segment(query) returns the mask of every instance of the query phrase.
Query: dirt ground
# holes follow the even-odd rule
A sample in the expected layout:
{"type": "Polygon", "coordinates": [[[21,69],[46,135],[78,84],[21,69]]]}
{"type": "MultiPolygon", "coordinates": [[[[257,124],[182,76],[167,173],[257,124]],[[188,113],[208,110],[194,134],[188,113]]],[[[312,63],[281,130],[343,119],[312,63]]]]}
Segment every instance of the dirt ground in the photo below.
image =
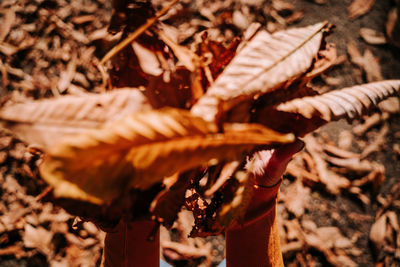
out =
{"type": "MultiPolygon", "coordinates": [[[[337,194],[327,192],[325,185],[304,182],[304,197],[297,192],[299,198],[307,197],[304,211],[298,215],[289,210],[284,199],[298,179],[289,171],[282,186],[282,194],[278,209],[281,225],[285,264],[289,266],[400,266],[400,231],[398,224],[400,209],[400,112],[389,114],[387,118],[380,117],[375,124],[359,135],[353,132],[355,127],[368,121],[368,117],[351,125],[344,121],[330,123],[312,136],[317,141],[339,146],[344,136],[352,136],[348,151],[360,154],[387,128],[381,143],[364,158],[370,163],[383,165],[385,179],[381,182],[369,182],[357,187],[358,192],[341,189],[337,194]],[[377,249],[370,239],[371,226],[382,216],[389,213],[386,226],[385,246],[377,249]],[[329,227],[334,233],[337,228],[341,236],[336,239],[351,243],[350,247],[335,245],[327,248],[321,245],[325,237],[319,236],[319,241],[314,243],[307,238],[318,236],[318,230],[329,227]]],[[[36,158],[25,151],[25,145],[11,137],[10,133],[2,131],[0,138],[0,180],[2,201],[0,205],[0,266],[94,266],[99,264],[101,255],[101,242],[105,235],[90,223],[77,223],[74,217],[48,203],[44,204],[39,201],[45,185],[37,179],[36,158]],[[43,240],[33,237],[40,234],[43,240]]],[[[265,24],[270,20],[280,27],[301,27],[325,20],[336,26],[334,32],[326,39],[336,45],[341,63],[333,67],[326,76],[317,78],[312,82],[315,87],[325,91],[350,86],[368,81],[368,72],[352,62],[348,53],[348,43],[353,40],[362,54],[367,49],[371,51],[380,67],[383,79],[400,79],[400,48],[388,43],[377,45],[367,44],[359,35],[360,28],[369,28],[384,34],[389,12],[397,5],[393,0],[376,0],[370,11],[355,19],[349,19],[347,10],[352,0],[326,0],[323,5],[310,0],[289,1],[295,9],[277,14],[283,18],[287,17],[285,12],[303,12],[303,16],[289,25],[281,25],[262,8],[258,7],[249,9],[254,15],[255,20],[265,24]]],[[[23,97],[38,98],[50,96],[58,77],[66,68],[70,59],[60,59],[61,55],[55,55],[49,62],[48,79],[35,80],[35,86],[42,81],[41,86],[32,88],[23,81],[36,78],[32,72],[34,61],[27,62],[25,58],[36,47],[32,44],[22,51],[7,55],[8,50],[0,49],[1,66],[7,64],[13,67],[8,75],[8,81],[4,83],[5,75],[2,71],[1,97],[12,91],[18,91],[23,97]],[[15,70],[20,69],[31,76],[27,79],[25,74],[15,70]],[[58,67],[51,69],[51,64],[58,67]]],[[[176,266],[215,266],[223,257],[223,236],[191,244],[210,254],[198,258],[164,248],[164,256],[176,266]]],[[[77,27],[87,34],[101,30],[110,20],[109,2],[92,0],[83,12],[78,5],[74,6],[74,14],[64,18],[88,15],[88,22],[76,22],[77,27]],[[95,24],[93,14],[101,19],[95,24]]],[[[94,67],[84,62],[76,69],[90,78],[73,80],[77,92],[88,86],[96,92],[102,78],[94,67]]],[[[92,57],[101,58],[107,49],[102,45],[102,39],[90,35],[86,44],[72,43],[66,48],[56,40],[52,44],[67,53],[75,49],[81,49],[79,56],[85,53],[84,47],[97,47],[92,57]]],[[[35,8],[56,10],[66,6],[64,1],[47,1],[36,1],[35,8]]],[[[17,14],[22,25],[45,23],[44,18],[33,11],[28,20],[22,19],[24,11],[19,10],[17,14]]],[[[331,164],[330,168],[344,175],[351,181],[361,179],[360,175],[347,171],[344,167],[331,164]]],[[[170,234],[163,230],[164,237],[173,241],[179,241],[180,232],[185,227],[175,226],[170,234]]],[[[231,13],[246,6],[246,1],[227,1],[237,3],[226,9],[231,13]]],[[[201,8],[205,1],[195,1],[184,7],[201,8]]],[[[4,19],[6,11],[15,1],[8,5],[3,2],[1,11],[4,19]]],[[[189,17],[203,19],[204,15],[193,11],[189,17]]],[[[60,32],[61,40],[78,37],[60,32]]],[[[47,30],[43,25],[38,36],[47,30]]],[[[233,33],[240,32],[238,27],[233,27],[233,33]]],[[[224,12],[219,9],[216,17],[224,12]]],[[[308,157],[303,154],[298,160],[308,157]]],[[[11,36],[3,39],[9,41],[11,36]]],[[[30,34],[36,35],[33,29],[30,34]]],[[[14,25],[14,30],[20,26],[14,25]]]]}

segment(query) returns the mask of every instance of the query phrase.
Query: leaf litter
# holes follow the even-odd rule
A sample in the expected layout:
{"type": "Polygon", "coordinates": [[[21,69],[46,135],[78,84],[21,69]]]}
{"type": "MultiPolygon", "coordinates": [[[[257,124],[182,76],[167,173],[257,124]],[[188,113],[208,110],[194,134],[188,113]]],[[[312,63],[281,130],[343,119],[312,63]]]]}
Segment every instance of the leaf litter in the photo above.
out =
{"type": "MultiPolygon", "coordinates": [[[[384,178],[384,168],[370,157],[385,145],[389,126],[383,122],[392,119],[395,113],[385,112],[379,115],[376,120],[359,133],[362,139],[357,138],[351,142],[362,150],[335,149],[336,145],[322,134],[308,135],[306,139],[306,151],[300,153],[288,169],[288,174],[296,179],[287,189],[290,196],[286,201],[284,186],[282,194],[281,216],[288,214],[295,217],[282,224],[288,229],[281,232],[285,241],[283,247],[285,259],[292,259],[294,264],[314,263],[319,260],[312,249],[321,252],[326,261],[335,266],[355,266],[353,259],[362,253],[357,247],[358,233],[346,238],[337,227],[318,225],[307,218],[313,210],[326,207],[310,204],[311,199],[327,193],[337,197],[348,194],[351,199],[358,200],[364,208],[376,198],[384,210],[377,218],[380,224],[385,223],[385,242],[371,230],[371,241],[385,248],[377,254],[376,262],[393,262],[398,254],[399,242],[388,237],[399,236],[398,224],[392,211],[399,208],[396,191],[385,197],[378,194],[384,178]]],[[[16,102],[45,97],[51,95],[73,94],[86,95],[86,90],[92,87],[94,92],[101,92],[101,77],[94,66],[97,60],[93,53],[104,54],[111,46],[106,39],[113,40],[109,35],[103,34],[104,40],[89,37],[91,32],[104,28],[108,20],[96,24],[89,14],[96,11],[103,12],[99,7],[105,5],[102,1],[83,7],[58,1],[55,7],[51,2],[41,7],[37,2],[26,3],[28,12],[38,13],[44,26],[50,13],[50,26],[45,30],[47,43],[41,40],[34,46],[31,40],[36,37],[28,24],[16,29],[27,36],[25,43],[18,43],[18,34],[11,35],[13,25],[10,18],[23,12],[20,6],[3,16],[9,23],[0,36],[4,35],[1,46],[3,67],[3,86],[9,90],[14,89],[12,100],[16,102]],[[25,66],[15,64],[10,58],[28,49],[28,62],[38,61],[31,71],[25,66]],[[52,64],[46,64],[46,60],[51,61],[60,60],[59,67],[55,69],[52,64]],[[40,75],[47,70],[48,76],[40,75]],[[42,59],[43,52],[47,60],[42,59]],[[75,54],[69,51],[80,51],[75,54]]],[[[49,203],[44,204],[49,208],[40,208],[35,212],[41,212],[39,218],[29,209],[23,208],[27,202],[33,205],[44,205],[38,202],[23,200],[32,194],[41,198],[46,189],[42,181],[37,179],[37,170],[34,163],[25,162],[31,155],[25,151],[25,146],[5,133],[3,157],[7,167],[4,172],[11,172],[14,176],[4,176],[2,186],[12,191],[2,196],[8,202],[2,208],[9,211],[9,216],[3,216],[10,229],[2,231],[8,247],[3,252],[27,258],[40,258],[44,253],[47,261],[74,266],[83,265],[92,265],[99,260],[101,233],[92,227],[85,227],[88,223],[78,224],[79,233],[68,233],[72,227],[72,217],[49,203]],[[17,171],[24,181],[17,181],[30,190],[30,194],[15,194],[17,185],[13,180],[17,171]],[[60,212],[59,221],[53,217],[52,212],[60,212]],[[46,246],[50,241],[55,247],[49,250],[46,246]],[[23,166],[15,165],[11,167],[9,162],[17,162],[23,166]],[[37,233],[47,238],[37,239],[37,233]],[[16,197],[22,199],[13,204],[16,197]],[[22,238],[16,238],[15,231],[22,238]],[[95,253],[90,255],[88,248],[95,253]]],[[[175,42],[183,44],[194,40],[193,36],[204,27],[209,28],[208,36],[210,44],[207,49],[212,54],[211,63],[194,67],[207,74],[196,75],[200,83],[213,85],[220,73],[216,58],[224,50],[228,53],[227,63],[233,58],[235,49],[230,50],[228,46],[221,46],[219,51],[213,50],[222,41],[230,41],[253,20],[261,21],[271,33],[283,29],[289,24],[302,18],[301,12],[295,11],[294,6],[276,0],[263,11],[273,19],[266,22],[264,18],[256,18],[254,8],[260,7],[251,1],[247,4],[235,4],[234,10],[228,8],[232,1],[208,2],[198,1],[199,10],[206,19],[192,19],[177,26],[178,37],[175,42]],[[225,25],[227,21],[238,28],[234,31],[225,25]],[[189,35],[187,29],[193,31],[189,35]]],[[[145,59],[137,59],[137,64],[124,62],[124,57],[114,59],[115,69],[112,83],[123,83],[130,80],[121,73],[121,66],[141,66],[144,75],[138,75],[137,84],[124,84],[131,87],[147,86],[152,83],[157,86],[150,92],[159,95],[158,89],[172,83],[191,86],[191,82],[182,83],[181,76],[170,66],[174,56],[185,62],[179,48],[165,42],[173,51],[173,55],[154,48],[149,49],[155,56],[152,61],[157,63],[162,73],[161,79],[154,79],[140,63],[145,59]]],[[[173,262],[182,260],[196,266],[201,262],[208,267],[213,260],[209,258],[209,253],[222,254],[218,243],[194,242],[186,237],[191,227],[190,223],[178,222],[177,227],[186,233],[177,239],[181,244],[164,242],[164,256],[173,262]]],[[[368,61],[380,66],[370,50],[365,50],[363,57],[356,65],[366,73],[366,80],[361,76],[361,83],[383,80],[378,67],[370,67],[364,63],[368,61]]],[[[188,108],[187,103],[170,97],[178,92],[171,86],[171,92],[156,98],[157,103],[150,100],[152,106],[176,106],[188,108]]],[[[190,8],[184,1],[165,16],[170,20],[179,19],[179,8],[190,8]]],[[[290,84],[307,81],[307,77],[294,75],[282,81],[290,80],[283,88],[290,88],[290,84]]],[[[374,96],[368,95],[367,101],[373,102],[383,95],[378,91],[373,91],[374,96]]],[[[340,217],[338,208],[331,210],[333,220],[339,221],[340,217]]],[[[146,48],[150,42],[139,38],[139,44],[146,48]]],[[[105,115],[99,121],[114,120],[113,116],[105,115]]],[[[198,213],[203,207],[198,198],[196,208],[198,213]]],[[[202,93],[192,96],[192,103],[201,97],[202,93]]],[[[82,124],[82,116],[77,116],[77,122],[82,124]]],[[[204,85],[199,85],[196,90],[204,90],[204,85]]],[[[94,104],[87,114],[98,104],[95,99],[94,104]]],[[[237,185],[232,184],[232,190],[237,190],[237,185]]],[[[226,110],[232,109],[233,104],[229,104],[226,110]]],[[[353,116],[346,113],[345,118],[353,116]]],[[[203,56],[204,51],[198,55],[203,56]]]]}

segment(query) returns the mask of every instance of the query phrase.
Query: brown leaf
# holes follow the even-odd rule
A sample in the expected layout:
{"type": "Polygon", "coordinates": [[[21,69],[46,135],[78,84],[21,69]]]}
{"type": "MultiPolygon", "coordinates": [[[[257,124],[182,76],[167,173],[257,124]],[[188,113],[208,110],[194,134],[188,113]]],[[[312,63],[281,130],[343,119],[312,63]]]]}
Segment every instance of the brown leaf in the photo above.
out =
{"type": "Polygon", "coordinates": [[[335,64],[336,64],[337,56],[337,51],[335,45],[331,43],[327,43],[329,44],[326,44],[325,49],[319,52],[313,65],[313,68],[308,72],[305,74],[307,80],[310,80],[330,68],[335,64]]]}
{"type": "Polygon", "coordinates": [[[339,194],[342,188],[346,188],[350,186],[350,181],[344,177],[341,176],[330,170],[327,163],[323,158],[322,153],[322,149],[321,145],[317,143],[317,140],[310,135],[305,137],[306,149],[311,155],[315,163],[315,167],[319,177],[320,182],[325,185],[328,192],[332,194],[339,194]]]}
{"type": "Polygon", "coordinates": [[[190,184],[194,176],[198,172],[194,171],[188,171],[176,177],[176,181],[173,185],[166,188],[157,195],[153,201],[150,207],[150,212],[156,216],[158,221],[162,223],[165,227],[171,227],[175,220],[184,203],[186,191],[190,184]]]}
{"type": "Polygon", "coordinates": [[[16,20],[15,8],[11,7],[11,8],[6,9],[3,20],[1,22],[2,27],[0,29],[0,44],[3,42],[9,33],[16,20]]]}
{"type": "Polygon", "coordinates": [[[379,250],[382,248],[385,243],[385,238],[387,223],[387,214],[383,214],[372,226],[369,235],[370,240],[372,241],[376,249],[379,250]]]}
{"type": "Polygon", "coordinates": [[[309,204],[310,196],[310,192],[311,192],[310,188],[306,187],[304,187],[300,179],[295,179],[297,180],[284,190],[284,196],[281,198],[289,212],[293,213],[296,217],[300,217],[304,214],[305,210],[309,204]]]}
{"type": "Polygon", "coordinates": [[[50,147],[65,137],[84,132],[90,129],[97,128],[108,122],[117,120],[128,114],[131,114],[140,110],[149,110],[150,106],[141,92],[136,89],[121,89],[104,94],[89,94],[82,96],[64,96],[52,99],[35,101],[23,103],[8,103],[0,109],[0,116],[1,122],[6,128],[10,128],[18,136],[30,143],[37,144],[46,147],[50,147]]]}
{"type": "Polygon", "coordinates": [[[7,247],[3,248],[0,248],[0,256],[13,256],[17,258],[18,259],[22,258],[27,256],[27,254],[23,249],[21,245],[14,245],[12,246],[7,247]]]}
{"type": "Polygon", "coordinates": [[[375,2],[375,0],[353,0],[353,1],[349,7],[348,8],[349,18],[351,19],[355,19],[365,14],[370,11],[375,2]]]}
{"type": "Polygon", "coordinates": [[[347,53],[348,53],[350,57],[350,61],[354,64],[363,69],[364,65],[364,61],[363,57],[356,44],[353,40],[352,40],[347,43],[347,53]]]}
{"type": "Polygon", "coordinates": [[[350,57],[351,62],[356,65],[362,70],[365,72],[367,79],[368,82],[372,82],[384,80],[383,79],[378,59],[374,56],[371,50],[367,49],[365,50],[363,55],[361,55],[361,53],[358,49],[356,44],[352,41],[347,44],[347,51],[350,57]]]}
{"type": "MultiPolygon", "coordinates": [[[[253,194],[254,186],[254,173],[247,171],[239,170],[233,175],[232,179],[235,179],[238,183],[233,193],[233,197],[230,202],[225,202],[221,207],[217,214],[217,219],[220,225],[224,227],[228,227],[233,221],[244,213],[250,201],[253,194]]],[[[246,168],[252,169],[248,165],[246,168]]]]}
{"type": "Polygon", "coordinates": [[[364,123],[357,125],[353,128],[352,132],[356,135],[361,136],[365,134],[369,129],[388,119],[388,113],[378,114],[380,113],[374,113],[374,114],[368,117],[366,117],[364,123]]]}
{"type": "Polygon", "coordinates": [[[199,67],[195,65],[200,63],[197,62],[199,59],[196,54],[192,52],[192,51],[185,47],[181,46],[169,38],[163,31],[159,31],[158,34],[161,39],[165,44],[169,46],[181,64],[183,64],[189,71],[194,72],[197,67],[199,67]]]}
{"type": "Polygon", "coordinates": [[[259,31],[234,58],[202,98],[193,106],[192,110],[193,114],[203,117],[206,121],[211,121],[215,120],[220,104],[227,101],[229,105],[233,105],[239,101],[270,92],[277,88],[281,84],[302,74],[310,67],[314,59],[320,48],[324,30],[327,28],[326,23],[320,23],[315,25],[303,28],[291,29],[284,31],[271,34],[265,31],[259,31]]]}
{"type": "Polygon", "coordinates": [[[75,75],[76,71],[77,56],[76,52],[74,53],[73,54],[71,59],[68,63],[66,69],[60,73],[60,77],[58,82],[57,84],[57,88],[60,93],[63,93],[70,85],[75,75]]]}
{"type": "Polygon", "coordinates": [[[389,113],[393,114],[400,113],[400,101],[399,97],[391,97],[387,99],[381,102],[380,102],[378,106],[383,113],[389,113]]]}
{"type": "Polygon", "coordinates": [[[138,62],[140,66],[144,73],[154,76],[160,76],[163,72],[163,68],[162,70],[161,64],[156,55],[153,51],[145,47],[137,42],[133,42],[131,45],[134,52],[138,59],[138,62]]]}
{"type": "Polygon", "coordinates": [[[224,133],[218,133],[215,125],[204,121],[200,118],[190,115],[187,111],[174,109],[163,109],[154,111],[136,113],[121,120],[97,130],[93,130],[75,137],[68,139],[51,149],[40,168],[42,177],[55,188],[54,193],[57,197],[66,197],[84,200],[95,203],[109,202],[120,195],[131,187],[146,189],[162,181],[165,176],[170,176],[176,172],[187,170],[205,163],[214,158],[221,159],[233,159],[258,145],[269,145],[294,141],[294,136],[280,134],[259,125],[243,124],[224,125],[224,133]]]}
{"type": "Polygon", "coordinates": [[[164,255],[171,261],[179,261],[188,260],[194,258],[209,257],[211,253],[211,249],[210,244],[202,248],[198,248],[175,242],[167,241],[163,241],[161,244],[163,251],[164,255]]]}
{"type": "Polygon", "coordinates": [[[369,44],[375,45],[379,45],[386,44],[386,38],[384,34],[375,30],[368,28],[361,28],[359,33],[363,40],[369,44]]]}
{"type": "MultiPolygon", "coordinates": [[[[226,181],[233,175],[235,171],[239,166],[239,161],[232,161],[224,165],[219,173],[219,177],[213,182],[211,187],[205,191],[204,196],[209,197],[213,195],[221,186],[223,186],[226,181]]],[[[207,179],[211,180],[210,177],[207,179]]],[[[208,180],[207,183],[209,183],[208,180]]]]}
{"type": "Polygon", "coordinates": [[[365,158],[369,155],[374,152],[379,152],[382,148],[383,146],[386,142],[386,136],[389,132],[389,128],[388,124],[384,124],[384,125],[376,136],[372,143],[371,143],[366,147],[365,147],[360,156],[362,157],[360,158],[365,158]]]}
{"type": "Polygon", "coordinates": [[[50,244],[53,234],[45,229],[41,227],[36,228],[30,225],[31,224],[26,224],[24,228],[24,237],[23,235],[24,246],[28,248],[35,248],[46,255],[50,254],[50,244]]]}
{"type": "Polygon", "coordinates": [[[380,66],[378,60],[373,54],[371,50],[367,49],[364,52],[363,58],[364,62],[363,67],[366,73],[368,83],[369,82],[374,82],[383,80],[383,79],[380,66]]]}
{"type": "Polygon", "coordinates": [[[276,109],[281,111],[299,114],[309,119],[316,117],[320,118],[327,122],[344,118],[351,121],[359,117],[379,102],[391,96],[399,94],[400,90],[400,80],[387,80],[383,81],[360,85],[333,91],[317,96],[300,98],[278,105],[276,109]]]}
{"type": "Polygon", "coordinates": [[[400,26],[399,19],[399,9],[395,7],[396,8],[391,9],[389,12],[387,20],[385,27],[386,29],[386,33],[390,42],[398,47],[400,47],[400,43],[398,31],[400,26]]]}
{"type": "Polygon", "coordinates": [[[347,238],[342,235],[337,227],[321,227],[317,229],[316,228],[315,232],[305,235],[305,240],[308,245],[313,247],[318,250],[324,254],[328,262],[334,266],[339,266],[354,267],[358,265],[355,262],[351,260],[351,258],[344,254],[340,255],[336,255],[332,250],[333,248],[335,252],[340,252],[342,248],[349,248],[353,246],[353,243],[347,238]]]}
{"type": "Polygon", "coordinates": [[[9,57],[10,57],[19,51],[19,48],[10,44],[3,42],[1,43],[0,44],[0,52],[5,55],[9,57]]]}

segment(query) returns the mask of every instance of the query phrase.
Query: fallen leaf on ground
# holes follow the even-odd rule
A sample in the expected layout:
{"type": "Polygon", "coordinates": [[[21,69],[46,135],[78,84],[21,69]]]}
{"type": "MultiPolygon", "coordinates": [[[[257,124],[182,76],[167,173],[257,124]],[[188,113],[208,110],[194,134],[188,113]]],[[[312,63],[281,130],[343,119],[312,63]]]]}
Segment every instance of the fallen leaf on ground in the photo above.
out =
{"type": "Polygon", "coordinates": [[[386,38],[384,34],[375,30],[368,28],[361,28],[360,31],[360,35],[363,39],[363,40],[369,44],[376,45],[381,45],[386,44],[386,38]]]}
{"type": "Polygon", "coordinates": [[[373,6],[375,2],[375,0],[353,0],[353,1],[349,7],[348,8],[349,18],[351,19],[355,19],[365,14],[370,11],[373,6]]]}
{"type": "Polygon", "coordinates": [[[301,217],[304,213],[309,204],[311,191],[308,187],[304,187],[301,180],[297,179],[296,180],[296,181],[286,188],[281,198],[283,201],[288,211],[294,214],[297,218],[301,217]]]}
{"type": "Polygon", "coordinates": [[[371,50],[367,49],[364,52],[363,59],[364,61],[363,68],[365,71],[367,77],[367,81],[370,82],[374,82],[383,80],[382,74],[381,72],[381,68],[377,58],[374,55],[371,50]]]}
{"type": "Polygon", "coordinates": [[[391,43],[397,46],[398,47],[400,47],[400,42],[398,34],[398,31],[400,23],[399,24],[398,6],[397,8],[395,7],[390,10],[388,14],[387,21],[385,26],[386,30],[386,33],[391,43]]]}
{"type": "Polygon", "coordinates": [[[365,158],[372,153],[380,151],[386,142],[386,136],[389,132],[390,129],[389,128],[388,124],[384,124],[372,142],[365,148],[364,149],[361,154],[361,158],[365,158]]]}
{"type": "Polygon", "coordinates": [[[41,227],[34,227],[29,224],[26,224],[24,228],[24,234],[23,238],[24,246],[28,248],[35,248],[37,249],[46,255],[50,255],[51,248],[50,246],[51,240],[54,234],[41,227]]]}

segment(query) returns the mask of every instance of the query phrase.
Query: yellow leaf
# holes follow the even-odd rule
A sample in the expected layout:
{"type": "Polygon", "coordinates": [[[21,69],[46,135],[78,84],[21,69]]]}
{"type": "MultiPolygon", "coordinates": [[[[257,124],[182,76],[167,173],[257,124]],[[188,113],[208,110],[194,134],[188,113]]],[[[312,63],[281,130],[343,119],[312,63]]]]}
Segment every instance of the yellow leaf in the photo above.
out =
{"type": "Polygon", "coordinates": [[[166,109],[137,113],[126,117],[122,120],[68,139],[53,148],[45,158],[40,169],[43,178],[54,187],[54,194],[58,197],[66,197],[84,200],[99,204],[104,202],[109,203],[130,188],[146,189],[157,183],[161,182],[165,176],[169,176],[179,171],[184,171],[204,164],[213,159],[235,159],[258,145],[270,145],[281,143],[293,142],[295,137],[291,134],[281,134],[260,125],[244,124],[230,124],[224,125],[224,133],[218,132],[215,124],[207,122],[200,118],[192,115],[187,111],[170,108],[166,109]]]}

